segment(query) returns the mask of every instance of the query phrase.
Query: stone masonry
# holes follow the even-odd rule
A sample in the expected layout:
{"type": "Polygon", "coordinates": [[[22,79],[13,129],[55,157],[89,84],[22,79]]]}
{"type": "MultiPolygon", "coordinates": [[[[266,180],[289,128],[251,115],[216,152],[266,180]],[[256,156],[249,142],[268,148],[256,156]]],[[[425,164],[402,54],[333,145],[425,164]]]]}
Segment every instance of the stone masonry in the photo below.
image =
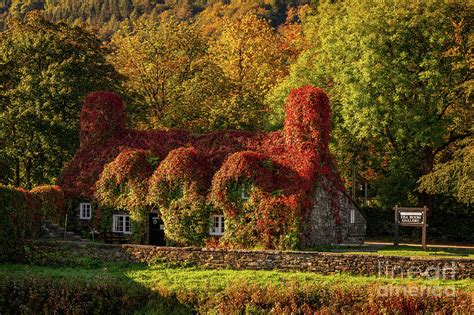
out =
{"type": "Polygon", "coordinates": [[[164,262],[188,266],[196,266],[214,269],[233,269],[297,271],[314,272],[323,274],[346,273],[369,276],[404,277],[425,277],[435,279],[461,279],[474,278],[474,260],[466,258],[403,257],[368,254],[356,254],[313,252],[238,250],[206,249],[191,247],[162,247],[143,245],[126,245],[62,242],[37,241],[31,244],[32,261],[36,259],[35,254],[46,258],[48,253],[55,253],[54,257],[73,253],[77,255],[90,257],[102,260],[137,262],[150,264],[164,262]]]}

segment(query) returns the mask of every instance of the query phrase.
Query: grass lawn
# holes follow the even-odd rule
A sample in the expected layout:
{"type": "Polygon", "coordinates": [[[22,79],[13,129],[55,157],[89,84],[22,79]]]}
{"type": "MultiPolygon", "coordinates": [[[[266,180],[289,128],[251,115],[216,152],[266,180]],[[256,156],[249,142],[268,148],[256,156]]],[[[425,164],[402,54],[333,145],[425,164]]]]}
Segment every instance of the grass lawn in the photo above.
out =
{"type": "MultiPolygon", "coordinates": [[[[141,314],[152,314],[229,313],[265,313],[270,310],[277,313],[295,313],[323,309],[330,313],[343,311],[370,312],[384,312],[394,307],[408,308],[412,310],[448,310],[462,304],[462,311],[467,307],[469,292],[474,292],[474,279],[454,280],[396,279],[359,276],[344,274],[324,275],[307,272],[293,272],[242,270],[209,270],[192,267],[180,267],[162,264],[148,266],[137,264],[113,263],[104,263],[99,265],[71,267],[57,267],[14,264],[0,264],[0,279],[10,278],[27,284],[22,286],[28,291],[36,285],[42,285],[44,279],[51,282],[76,284],[70,289],[57,289],[55,294],[62,297],[60,292],[74,292],[75,288],[105,285],[104,283],[124,283],[120,287],[128,288],[132,284],[154,294],[152,298],[126,297],[116,299],[115,306],[120,309],[121,300],[130,301],[139,299],[137,308],[133,307],[133,312],[141,314]],[[394,297],[388,299],[377,297],[377,291],[380,286],[391,287],[444,288],[455,287],[457,294],[455,300],[433,297],[428,300],[422,296],[411,299],[394,297]],[[30,279],[36,279],[33,284],[29,283],[30,279]],[[78,287],[77,283],[88,283],[78,287]],[[306,304],[313,308],[308,310],[306,304]]],[[[43,304],[35,302],[36,312],[48,309],[51,298],[45,297],[43,304]]],[[[39,290],[43,296],[49,294],[51,285],[39,290]]],[[[29,302],[31,298],[37,299],[38,293],[33,290],[33,295],[23,301],[29,302]]],[[[89,298],[79,297],[75,301],[83,301],[89,298]]],[[[20,285],[14,284],[9,287],[16,289],[20,285]]],[[[69,307],[70,302],[65,302],[65,307],[69,307]]],[[[99,296],[98,305],[103,304],[99,296]]],[[[81,294],[88,293],[86,288],[81,294]]],[[[106,287],[109,293],[112,287],[106,287]]],[[[76,305],[79,310],[83,306],[76,305]]]]}
{"type": "Polygon", "coordinates": [[[347,287],[376,284],[409,286],[413,285],[424,286],[448,286],[455,285],[459,290],[474,291],[474,279],[452,280],[426,280],[422,278],[402,279],[398,278],[392,279],[384,277],[351,275],[342,273],[343,274],[324,275],[307,272],[294,272],[251,270],[211,270],[192,267],[177,267],[160,264],[151,266],[119,264],[106,264],[99,268],[50,267],[12,264],[0,264],[0,274],[7,274],[14,277],[27,275],[60,279],[93,279],[99,277],[107,277],[122,280],[131,280],[151,288],[162,286],[171,290],[184,288],[195,290],[204,288],[211,291],[219,291],[234,283],[253,283],[259,285],[267,285],[284,286],[290,283],[304,284],[309,283],[317,283],[322,285],[347,287]]]}
{"type": "Polygon", "coordinates": [[[423,256],[438,257],[461,258],[465,258],[474,259],[474,251],[467,250],[454,248],[450,249],[438,248],[429,248],[425,251],[419,247],[411,246],[397,246],[388,245],[390,246],[385,246],[376,251],[376,253],[382,255],[405,256],[423,256]]]}
{"type": "Polygon", "coordinates": [[[315,248],[316,251],[335,252],[339,252],[351,254],[383,255],[388,256],[420,257],[447,258],[463,258],[474,259],[474,250],[471,250],[459,248],[434,248],[436,247],[428,248],[425,252],[421,247],[413,246],[403,246],[405,245],[398,246],[388,245],[384,246],[376,245],[366,245],[362,246],[323,246],[315,248]]]}

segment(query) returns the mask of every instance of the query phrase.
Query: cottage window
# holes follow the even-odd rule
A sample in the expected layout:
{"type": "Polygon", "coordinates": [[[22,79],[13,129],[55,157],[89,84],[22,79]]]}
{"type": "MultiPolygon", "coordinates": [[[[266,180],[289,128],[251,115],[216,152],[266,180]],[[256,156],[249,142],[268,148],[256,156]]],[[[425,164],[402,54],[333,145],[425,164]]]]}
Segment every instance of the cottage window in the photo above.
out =
{"type": "Polygon", "coordinates": [[[353,224],[355,223],[355,211],[356,210],[352,209],[350,211],[350,223],[353,224]]]}
{"type": "Polygon", "coordinates": [[[130,234],[131,234],[131,225],[130,218],[128,214],[116,214],[114,215],[113,216],[113,232],[119,233],[130,234]]]}
{"type": "Polygon", "coordinates": [[[91,203],[80,203],[80,219],[91,219],[91,203]]]}
{"type": "Polygon", "coordinates": [[[211,223],[212,223],[209,234],[212,235],[218,236],[222,236],[224,233],[224,216],[222,215],[214,215],[212,216],[211,217],[211,223]]]}
{"type": "Polygon", "coordinates": [[[240,188],[241,190],[241,198],[242,200],[246,200],[249,199],[249,189],[248,184],[244,183],[242,183],[240,188]]]}

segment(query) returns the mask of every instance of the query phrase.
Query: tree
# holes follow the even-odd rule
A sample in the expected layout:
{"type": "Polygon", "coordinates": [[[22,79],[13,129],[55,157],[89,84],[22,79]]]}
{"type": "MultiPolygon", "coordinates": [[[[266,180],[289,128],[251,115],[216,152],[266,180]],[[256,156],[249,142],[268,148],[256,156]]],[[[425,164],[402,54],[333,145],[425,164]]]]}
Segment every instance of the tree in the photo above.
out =
{"type": "Polygon", "coordinates": [[[218,38],[211,47],[212,57],[222,70],[229,83],[230,90],[229,95],[218,107],[213,108],[212,116],[214,128],[237,129],[255,129],[262,125],[268,111],[265,101],[265,95],[282,77],[284,69],[278,36],[271,28],[267,22],[251,14],[248,14],[231,19],[226,17],[218,38]]]}
{"type": "Polygon", "coordinates": [[[118,77],[112,66],[106,63],[105,56],[106,52],[98,39],[91,34],[76,27],[71,28],[62,23],[58,24],[47,22],[37,14],[29,14],[25,22],[15,21],[10,23],[8,31],[0,34],[0,145],[0,155],[11,161],[10,170],[15,176],[8,181],[17,186],[21,185],[29,187],[34,184],[54,181],[65,162],[69,160],[78,146],[79,130],[78,126],[83,97],[89,92],[100,89],[114,89],[118,77]]]}
{"type": "Polygon", "coordinates": [[[398,202],[406,204],[426,203],[428,199],[416,192],[418,178],[432,171],[439,154],[452,144],[462,139],[472,137],[472,106],[469,100],[472,87],[472,73],[469,66],[472,62],[472,39],[468,35],[472,25],[472,5],[459,1],[450,2],[436,1],[425,2],[411,1],[401,3],[394,1],[349,1],[319,4],[317,15],[308,19],[305,24],[305,33],[312,47],[302,54],[292,69],[290,77],[274,91],[273,99],[279,112],[285,93],[292,87],[307,83],[326,88],[331,94],[336,126],[336,140],[335,145],[342,156],[351,156],[357,160],[368,159],[375,160],[379,189],[384,205],[389,206],[398,202]],[[345,148],[337,145],[339,143],[353,143],[345,148]],[[371,157],[363,157],[370,151],[371,157]]]}
{"type": "Polygon", "coordinates": [[[211,62],[207,52],[207,43],[200,35],[198,29],[193,25],[183,22],[178,22],[171,19],[158,24],[149,20],[142,20],[138,22],[131,22],[112,38],[112,45],[116,48],[111,59],[117,70],[128,78],[124,83],[124,87],[129,91],[135,105],[136,114],[134,121],[140,126],[145,128],[179,127],[198,131],[207,129],[208,108],[217,102],[222,90],[221,86],[222,76],[219,69],[211,62]]]}
{"type": "Polygon", "coordinates": [[[452,197],[459,202],[467,204],[474,204],[474,139],[468,139],[459,144],[445,161],[436,164],[433,171],[420,179],[420,190],[432,194],[437,194],[452,197]]]}

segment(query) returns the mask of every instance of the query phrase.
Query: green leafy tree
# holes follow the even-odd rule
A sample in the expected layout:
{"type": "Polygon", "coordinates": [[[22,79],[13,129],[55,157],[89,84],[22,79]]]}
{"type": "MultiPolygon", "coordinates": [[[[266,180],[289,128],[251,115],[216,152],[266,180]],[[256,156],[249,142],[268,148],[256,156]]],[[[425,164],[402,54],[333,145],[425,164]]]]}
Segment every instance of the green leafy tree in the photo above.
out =
{"type": "Polygon", "coordinates": [[[449,155],[436,164],[433,171],[420,179],[420,190],[433,194],[439,194],[454,198],[459,202],[467,204],[474,204],[474,140],[470,139],[461,142],[449,155]]]}
{"type": "Polygon", "coordinates": [[[284,67],[279,38],[276,33],[267,22],[252,14],[247,14],[231,19],[225,19],[219,36],[211,48],[213,58],[222,70],[229,84],[229,96],[221,103],[213,109],[212,116],[214,128],[233,129],[255,129],[261,127],[266,118],[268,108],[265,99],[266,93],[283,77],[284,67]]]}
{"type": "Polygon", "coordinates": [[[24,22],[14,21],[9,26],[9,30],[0,34],[0,155],[10,162],[10,169],[14,176],[8,180],[14,185],[30,187],[35,184],[53,181],[63,166],[71,157],[78,145],[79,134],[78,125],[83,96],[92,91],[102,89],[113,89],[118,77],[112,66],[106,63],[105,56],[106,52],[98,39],[91,34],[75,27],[71,28],[62,23],[58,24],[47,22],[37,14],[30,14],[24,22]]]}
{"type": "MultiPolygon", "coordinates": [[[[472,105],[470,101],[472,86],[472,37],[468,34],[472,26],[472,4],[460,1],[447,2],[441,1],[404,1],[349,1],[319,4],[317,15],[307,19],[304,30],[311,47],[303,53],[293,67],[289,78],[275,90],[271,98],[276,106],[275,113],[280,113],[284,97],[290,88],[308,83],[327,89],[331,95],[335,120],[334,145],[339,159],[349,164],[356,162],[361,174],[368,169],[367,165],[375,167],[378,187],[384,204],[388,206],[398,202],[406,204],[424,203],[429,200],[416,193],[418,178],[432,171],[439,155],[452,144],[472,136],[472,105]],[[368,164],[362,165],[363,160],[370,160],[368,164]]],[[[276,124],[282,116],[277,114],[273,120],[276,124]]]]}
{"type": "Polygon", "coordinates": [[[219,101],[225,87],[223,83],[224,79],[219,68],[210,60],[207,50],[207,43],[201,36],[198,29],[193,25],[171,19],[158,23],[147,20],[142,20],[136,23],[132,22],[115,35],[112,40],[112,45],[116,48],[111,59],[117,70],[128,78],[124,83],[124,87],[128,90],[135,106],[135,121],[137,125],[146,128],[178,127],[199,131],[208,129],[208,118],[209,108],[219,101]]]}

